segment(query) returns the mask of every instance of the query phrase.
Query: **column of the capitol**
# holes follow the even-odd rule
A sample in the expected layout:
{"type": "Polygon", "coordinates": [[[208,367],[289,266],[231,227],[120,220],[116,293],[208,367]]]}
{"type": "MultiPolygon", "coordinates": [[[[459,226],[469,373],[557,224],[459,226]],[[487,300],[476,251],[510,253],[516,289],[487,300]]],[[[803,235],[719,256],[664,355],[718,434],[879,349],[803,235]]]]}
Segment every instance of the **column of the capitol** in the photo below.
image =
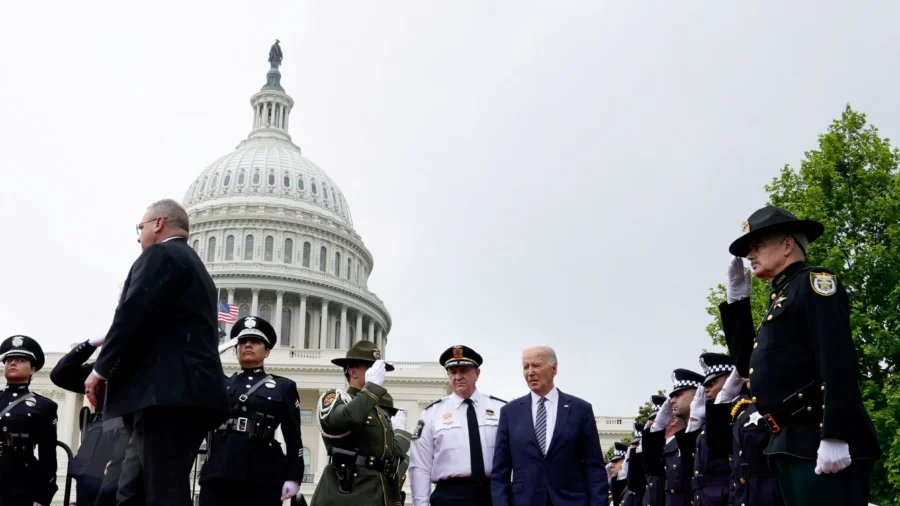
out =
{"type": "Polygon", "coordinates": [[[258,308],[259,296],[259,289],[252,289],[251,315],[254,316],[258,316],[258,312],[259,306],[258,308]]]}
{"type": "MultiPolygon", "coordinates": [[[[234,304],[234,300],[235,290],[234,288],[227,288],[227,303],[230,305],[234,304]]],[[[225,332],[226,336],[230,336],[230,332],[233,324],[226,324],[225,332]]]]}
{"type": "Polygon", "coordinates": [[[362,337],[363,317],[362,312],[357,312],[357,320],[355,332],[355,342],[362,341],[362,337]]]}
{"type": "Polygon", "coordinates": [[[339,349],[349,349],[348,338],[349,334],[347,326],[347,305],[341,305],[341,323],[340,342],[339,349]]]}
{"type": "Polygon", "coordinates": [[[285,336],[281,336],[282,332],[282,319],[284,290],[276,290],[276,303],[274,323],[273,326],[277,335],[279,336],[279,340],[278,345],[283,346],[289,344],[282,341],[285,336]]]}
{"type": "Polygon", "coordinates": [[[297,333],[297,348],[305,348],[306,313],[307,301],[308,296],[301,294],[300,297],[300,305],[299,314],[297,319],[299,323],[299,330],[297,333]]]}
{"type": "Polygon", "coordinates": [[[319,349],[327,349],[328,322],[328,307],[329,301],[326,299],[322,299],[321,320],[320,328],[319,349]]]}

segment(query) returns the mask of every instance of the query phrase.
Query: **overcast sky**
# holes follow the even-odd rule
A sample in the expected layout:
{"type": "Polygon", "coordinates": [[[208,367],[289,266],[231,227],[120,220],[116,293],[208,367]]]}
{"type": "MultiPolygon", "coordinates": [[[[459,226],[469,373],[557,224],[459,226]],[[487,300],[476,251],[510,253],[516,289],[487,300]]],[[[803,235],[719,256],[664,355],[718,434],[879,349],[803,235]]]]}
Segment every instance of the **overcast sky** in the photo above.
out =
{"type": "Polygon", "coordinates": [[[558,387],[592,402],[597,415],[631,416],[656,388],[669,388],[672,368],[699,368],[698,355],[709,343],[704,308],[708,287],[725,280],[729,245],[750,213],[765,203],[764,187],[785,163],[796,164],[849,102],[889,137],[900,135],[900,107],[897,90],[900,4],[837,6],[838,2],[541,2],[379,2],[375,3],[174,1],[146,3],[5,0],[0,8],[0,173],[2,177],[0,335],[29,334],[53,352],[107,330],[126,274],[140,250],[133,229],[149,203],[168,196],[180,200],[197,173],[246,137],[251,125],[250,96],[264,84],[269,46],[279,37],[284,53],[282,84],[296,102],[290,124],[294,142],[338,183],[350,205],[356,228],[376,259],[369,285],[385,302],[394,320],[387,351],[391,360],[434,361],[450,344],[468,344],[485,356],[480,390],[507,399],[527,392],[520,370],[520,349],[539,342],[554,345],[560,357],[558,387]]]}

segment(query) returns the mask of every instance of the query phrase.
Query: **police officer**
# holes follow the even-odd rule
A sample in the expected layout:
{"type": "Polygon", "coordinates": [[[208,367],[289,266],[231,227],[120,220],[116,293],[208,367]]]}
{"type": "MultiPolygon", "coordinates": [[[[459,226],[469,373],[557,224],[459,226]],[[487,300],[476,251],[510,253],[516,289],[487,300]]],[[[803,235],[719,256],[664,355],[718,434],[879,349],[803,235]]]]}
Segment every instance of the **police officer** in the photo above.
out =
{"type": "Polygon", "coordinates": [[[449,348],[440,355],[439,362],[447,371],[452,394],[432,403],[423,410],[413,435],[409,469],[414,506],[438,506],[464,504],[479,506],[491,506],[490,475],[501,407],[507,402],[479,391],[476,386],[483,360],[479,354],[467,346],[457,345],[449,348]],[[431,492],[431,483],[436,483],[435,490],[431,492]]]}
{"type": "MultiPolygon", "coordinates": [[[[659,412],[667,400],[666,396],[656,394],[651,396],[652,409],[648,416],[648,420],[643,429],[641,441],[639,448],[641,453],[641,462],[646,480],[646,487],[641,502],[642,506],[662,506],[665,502],[664,489],[665,471],[661,456],[662,446],[657,449],[658,453],[654,454],[652,447],[649,456],[645,451],[646,436],[650,431],[659,412]]],[[[668,438],[675,432],[674,428],[667,428],[664,437],[668,438]]]]}
{"type": "Polygon", "coordinates": [[[58,488],[56,483],[57,461],[56,453],[57,431],[57,403],[28,390],[32,376],[43,367],[45,359],[41,346],[32,338],[16,334],[0,343],[0,360],[3,364],[7,386],[0,394],[0,506],[49,506],[58,488]],[[33,456],[37,446],[38,457],[33,456]]]}
{"type": "Polygon", "coordinates": [[[702,386],[704,376],[686,369],[677,369],[672,373],[673,388],[669,395],[669,399],[660,410],[649,432],[644,435],[643,445],[645,458],[657,458],[661,454],[665,472],[664,494],[666,506],[688,506],[692,500],[690,476],[693,470],[693,456],[698,430],[687,431],[686,425],[691,422],[690,408],[698,388],[702,386]],[[670,436],[663,437],[664,432],[675,419],[675,432],[670,436]]]}
{"type": "Polygon", "coordinates": [[[379,405],[387,391],[383,386],[385,373],[395,368],[383,361],[380,349],[371,341],[360,341],[353,345],[343,358],[332,359],[332,363],[342,367],[349,386],[346,390],[336,389],[325,392],[318,401],[316,420],[330,459],[324,470],[311,501],[311,506],[377,505],[388,506],[400,500],[391,484],[397,477],[402,455],[402,450],[394,435],[392,420],[379,405]]]}
{"type": "Polygon", "coordinates": [[[631,443],[626,458],[627,467],[626,488],[626,493],[622,503],[625,506],[641,506],[641,502],[646,486],[646,478],[643,467],[643,453],[639,451],[644,424],[640,423],[633,424],[634,432],[634,438],[631,443]]]}
{"type": "Polygon", "coordinates": [[[411,435],[406,429],[407,416],[405,411],[394,407],[393,398],[389,392],[383,396],[379,405],[391,418],[395,438],[401,459],[398,469],[396,480],[394,482],[395,490],[392,496],[399,496],[399,505],[405,504],[406,493],[402,489],[406,480],[406,475],[409,465],[409,450],[411,442],[411,435]]]}
{"type": "MultiPolygon", "coordinates": [[[[732,506],[780,506],[784,504],[774,473],[770,468],[764,451],[769,439],[769,432],[754,405],[743,377],[749,374],[749,354],[740,354],[737,350],[734,324],[736,320],[730,314],[737,306],[727,309],[728,302],[720,306],[723,322],[723,327],[730,354],[734,358],[735,368],[726,379],[713,405],[707,404],[706,439],[711,448],[720,448],[722,452],[730,454],[731,462],[731,483],[729,499],[732,506]]],[[[749,321],[750,310],[749,299],[744,299],[743,305],[749,321]]],[[[753,339],[752,328],[748,338],[753,339]]]]}
{"type": "Polygon", "coordinates": [[[242,371],[227,379],[227,391],[232,407],[231,417],[212,433],[212,438],[207,440],[208,456],[200,475],[200,506],[255,505],[278,505],[298,493],[304,470],[300,424],[299,400],[296,383],[290,379],[266,373],[264,363],[277,339],[275,331],[266,320],[255,316],[247,316],[237,321],[232,328],[230,345],[234,347],[242,371]],[[274,437],[277,427],[281,427],[285,443],[285,451],[274,437]]]}
{"type": "MultiPolygon", "coordinates": [[[[863,403],[859,385],[860,376],[856,349],[851,337],[849,300],[839,278],[828,269],[806,265],[805,259],[809,244],[823,234],[823,224],[809,220],[800,220],[784,209],[767,206],[752,214],[745,223],[745,234],[731,244],[728,251],[736,257],[746,257],[750,262],[753,275],[768,282],[772,288],[768,308],[755,340],[744,343],[751,351],[749,374],[750,389],[757,409],[772,434],[766,451],[775,467],[785,501],[789,506],[804,501],[819,505],[839,504],[848,506],[867,505],[874,461],[881,455],[874,428],[863,403]]],[[[736,299],[749,297],[750,279],[737,258],[729,275],[728,292],[736,299]]]]}
{"type": "Polygon", "coordinates": [[[694,461],[693,476],[691,477],[694,506],[726,506],[729,501],[729,489],[731,482],[731,468],[729,462],[729,449],[716,444],[710,444],[706,433],[709,423],[705,416],[707,405],[713,403],[723,387],[727,378],[734,368],[733,361],[730,356],[718,353],[705,353],[700,355],[700,363],[704,370],[703,388],[698,389],[691,412],[691,417],[698,421],[701,431],[696,437],[696,446],[694,461]]]}
{"type": "Polygon", "coordinates": [[[624,467],[628,446],[620,442],[614,442],[614,454],[610,459],[607,473],[609,484],[609,492],[608,496],[609,504],[616,506],[620,505],[627,491],[626,484],[625,467],[624,467]]]}
{"type": "MultiPolygon", "coordinates": [[[[109,464],[118,456],[124,459],[125,442],[120,442],[123,424],[121,418],[103,421],[102,416],[104,396],[100,394],[96,396],[97,404],[93,413],[85,406],[80,415],[81,441],[77,452],[70,465],[69,471],[77,483],[76,492],[76,506],[114,506],[115,496],[121,461],[115,467],[109,464]],[[102,487],[106,475],[110,475],[106,487],[102,487]]],[[[93,368],[93,362],[87,362],[97,348],[103,341],[103,337],[95,337],[79,344],[73,348],[57,362],[50,374],[51,381],[60,388],[79,394],[84,393],[84,383],[93,368]]]]}

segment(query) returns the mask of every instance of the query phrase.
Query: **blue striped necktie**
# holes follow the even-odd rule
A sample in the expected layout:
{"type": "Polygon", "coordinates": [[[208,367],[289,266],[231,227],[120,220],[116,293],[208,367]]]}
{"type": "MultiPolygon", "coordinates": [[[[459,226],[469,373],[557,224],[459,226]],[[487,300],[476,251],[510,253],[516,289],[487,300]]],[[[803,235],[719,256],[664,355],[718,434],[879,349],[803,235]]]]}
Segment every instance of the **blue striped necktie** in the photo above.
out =
{"type": "Polygon", "coordinates": [[[541,397],[538,404],[535,428],[536,434],[540,449],[544,455],[546,455],[547,447],[546,449],[547,425],[546,427],[547,417],[545,403],[548,400],[544,397],[541,397]]]}

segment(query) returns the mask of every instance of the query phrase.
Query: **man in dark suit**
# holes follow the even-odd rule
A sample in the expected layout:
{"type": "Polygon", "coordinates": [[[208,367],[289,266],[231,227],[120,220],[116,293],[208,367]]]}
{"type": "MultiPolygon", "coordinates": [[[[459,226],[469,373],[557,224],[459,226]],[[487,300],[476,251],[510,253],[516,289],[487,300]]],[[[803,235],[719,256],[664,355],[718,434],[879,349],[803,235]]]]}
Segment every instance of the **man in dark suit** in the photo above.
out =
{"type": "Polygon", "coordinates": [[[607,475],[592,406],[585,401],[560,391],[553,385],[557,370],[556,353],[548,346],[525,349],[523,353],[523,372],[531,392],[525,396],[511,401],[501,409],[491,477],[491,484],[494,506],[600,506],[606,504],[608,493],[607,475]]]}
{"type": "Polygon", "coordinates": [[[189,226],[187,212],[174,200],[162,200],[150,206],[136,227],[143,251],[130,270],[113,320],[91,375],[85,382],[85,392],[96,406],[96,390],[105,382],[104,420],[121,416],[130,439],[122,468],[117,497],[117,505],[188,505],[190,501],[190,469],[206,432],[222,423],[229,414],[224,375],[217,351],[217,291],[200,258],[186,242],[189,226]]]}

